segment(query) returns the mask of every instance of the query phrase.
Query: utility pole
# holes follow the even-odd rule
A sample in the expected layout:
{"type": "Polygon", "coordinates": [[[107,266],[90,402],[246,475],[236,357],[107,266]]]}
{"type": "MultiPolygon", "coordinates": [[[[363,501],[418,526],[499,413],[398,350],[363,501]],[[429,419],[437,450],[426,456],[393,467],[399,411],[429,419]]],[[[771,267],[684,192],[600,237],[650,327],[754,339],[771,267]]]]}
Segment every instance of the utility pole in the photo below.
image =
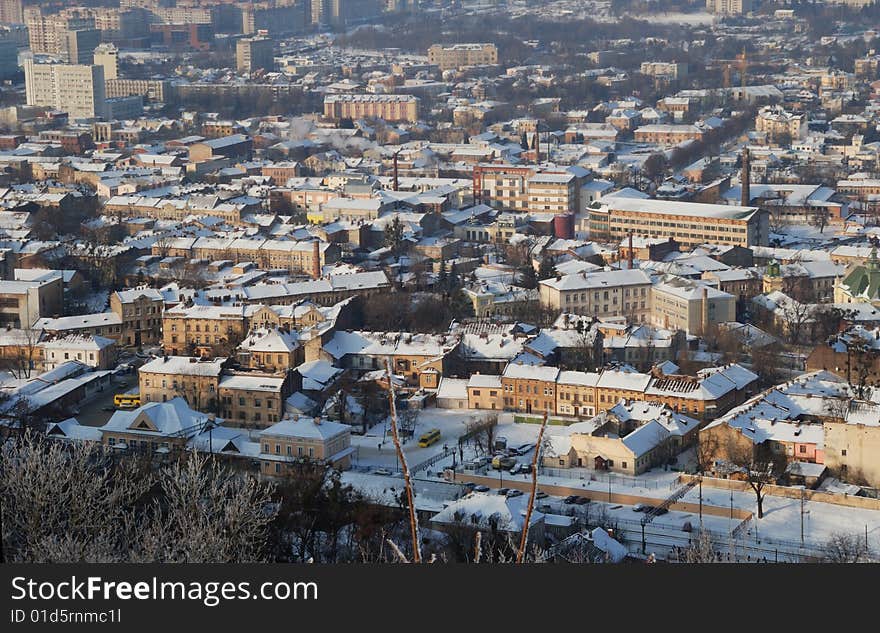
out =
{"type": "Polygon", "coordinates": [[[699,479],[699,513],[700,529],[702,530],[703,525],[702,510],[702,474],[699,479]]]}
{"type": "Polygon", "coordinates": [[[800,516],[801,540],[802,548],[804,545],[804,489],[802,486],[801,491],[800,516]]]}

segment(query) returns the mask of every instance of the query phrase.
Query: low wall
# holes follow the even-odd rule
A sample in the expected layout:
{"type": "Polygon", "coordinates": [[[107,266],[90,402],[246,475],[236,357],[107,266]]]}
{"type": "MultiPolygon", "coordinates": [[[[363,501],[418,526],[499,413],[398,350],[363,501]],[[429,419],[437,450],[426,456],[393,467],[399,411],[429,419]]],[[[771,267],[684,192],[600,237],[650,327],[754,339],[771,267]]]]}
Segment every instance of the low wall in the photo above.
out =
{"type": "MultiPolygon", "coordinates": [[[[538,488],[550,495],[565,497],[571,495],[576,495],[608,503],[627,505],[643,504],[656,506],[663,500],[658,498],[612,492],[610,495],[604,491],[586,489],[574,486],[567,486],[552,484],[546,484],[539,481],[538,488]]],[[[732,517],[740,521],[752,518],[752,512],[734,507],[731,514],[731,508],[709,505],[703,502],[702,509],[703,514],[728,518],[732,517]]],[[[478,485],[484,485],[497,488],[499,483],[498,477],[487,476],[456,472],[454,480],[458,483],[464,483],[471,482],[478,485]]],[[[693,513],[697,513],[701,510],[698,503],[677,501],[669,506],[670,510],[693,513]]],[[[502,481],[504,487],[522,490],[525,494],[531,490],[531,480],[526,481],[514,479],[506,480],[502,481]]]]}
{"type": "MultiPolygon", "coordinates": [[[[767,484],[762,491],[769,495],[801,500],[802,493],[804,500],[872,510],[880,510],[880,499],[841,494],[831,493],[806,489],[802,492],[801,489],[767,484]]],[[[753,492],[748,482],[737,480],[703,477],[703,486],[721,489],[753,492]]],[[[679,478],[680,482],[684,484],[700,478],[693,475],[683,474],[679,478]]]]}

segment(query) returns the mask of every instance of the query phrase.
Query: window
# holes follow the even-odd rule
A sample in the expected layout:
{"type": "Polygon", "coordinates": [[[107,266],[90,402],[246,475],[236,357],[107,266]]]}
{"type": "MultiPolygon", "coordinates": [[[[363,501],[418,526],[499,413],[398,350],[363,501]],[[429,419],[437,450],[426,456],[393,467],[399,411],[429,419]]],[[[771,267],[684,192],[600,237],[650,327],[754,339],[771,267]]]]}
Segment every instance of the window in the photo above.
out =
{"type": "Polygon", "coordinates": [[[846,449],[842,449],[841,452],[841,456],[845,456],[847,455],[847,451],[846,449]]]}
{"type": "Polygon", "coordinates": [[[804,445],[800,445],[799,448],[799,452],[802,453],[806,453],[806,446],[804,445]]]}
{"type": "Polygon", "coordinates": [[[309,447],[309,458],[314,457],[314,447],[309,447]]]}
{"type": "Polygon", "coordinates": [[[622,468],[625,469],[627,468],[627,462],[623,461],[625,462],[622,462],[622,468]]]}
{"type": "Polygon", "coordinates": [[[302,446],[299,446],[298,449],[298,456],[302,457],[304,453],[304,450],[302,446]]]}
{"type": "Polygon", "coordinates": [[[480,390],[474,390],[474,396],[480,396],[480,390]]]}

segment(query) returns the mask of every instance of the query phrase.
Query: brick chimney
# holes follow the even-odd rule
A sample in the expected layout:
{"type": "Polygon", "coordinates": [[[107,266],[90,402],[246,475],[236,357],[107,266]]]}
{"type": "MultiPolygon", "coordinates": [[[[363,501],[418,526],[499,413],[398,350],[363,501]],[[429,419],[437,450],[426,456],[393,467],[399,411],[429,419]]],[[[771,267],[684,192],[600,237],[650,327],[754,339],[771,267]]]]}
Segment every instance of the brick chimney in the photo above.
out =
{"type": "Polygon", "coordinates": [[[742,152],[741,179],[741,206],[750,206],[751,202],[750,189],[750,154],[749,150],[746,146],[742,152]]]}
{"type": "Polygon", "coordinates": [[[633,234],[634,233],[630,232],[628,238],[628,267],[631,271],[633,268],[634,257],[633,250],[633,234]]]}
{"type": "Polygon", "coordinates": [[[313,279],[320,279],[322,275],[322,270],[320,248],[320,242],[316,240],[313,241],[312,254],[312,275],[313,279]]]}

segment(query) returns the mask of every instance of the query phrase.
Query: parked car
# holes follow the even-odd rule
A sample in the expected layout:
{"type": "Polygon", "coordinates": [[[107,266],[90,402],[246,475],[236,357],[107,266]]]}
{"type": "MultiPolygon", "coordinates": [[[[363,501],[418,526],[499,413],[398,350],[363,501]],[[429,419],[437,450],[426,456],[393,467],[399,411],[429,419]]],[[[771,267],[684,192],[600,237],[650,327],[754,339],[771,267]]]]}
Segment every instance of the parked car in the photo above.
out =
{"type": "Polygon", "coordinates": [[[635,505],[634,505],[632,509],[636,512],[645,512],[650,507],[640,503],[635,505]]]}
{"type": "Polygon", "coordinates": [[[471,482],[467,482],[462,485],[469,491],[474,491],[477,485],[475,483],[471,482]]]}
{"type": "Polygon", "coordinates": [[[549,495],[545,492],[540,490],[535,494],[536,499],[543,499],[548,497],[549,495]]]}
{"type": "Polygon", "coordinates": [[[584,505],[590,503],[590,499],[586,497],[579,496],[578,498],[577,496],[576,504],[579,505],[584,505]]]}
{"type": "Polygon", "coordinates": [[[663,515],[668,513],[668,509],[659,507],[655,509],[655,515],[658,516],[663,515]]]}
{"type": "Polygon", "coordinates": [[[531,474],[532,470],[532,465],[530,464],[522,464],[520,469],[519,472],[521,474],[531,474]]]}
{"type": "Polygon", "coordinates": [[[392,475],[392,473],[389,469],[381,468],[380,468],[373,471],[374,474],[388,476],[392,475]]]}
{"type": "Polygon", "coordinates": [[[536,445],[532,443],[525,443],[516,447],[520,455],[524,455],[531,451],[536,445]]]}
{"type": "Polygon", "coordinates": [[[517,463],[516,460],[510,457],[502,456],[496,456],[492,461],[492,467],[497,470],[508,470],[514,466],[517,463]]]}
{"type": "Polygon", "coordinates": [[[484,485],[476,485],[473,489],[474,492],[487,492],[491,489],[488,486],[484,485]]]}
{"type": "Polygon", "coordinates": [[[497,494],[506,496],[510,491],[510,489],[508,488],[501,488],[497,490],[497,494]]]}
{"type": "Polygon", "coordinates": [[[507,492],[507,497],[515,497],[522,496],[523,492],[521,490],[513,489],[512,489],[507,492]]]}
{"type": "Polygon", "coordinates": [[[578,496],[576,495],[570,495],[564,499],[563,503],[567,505],[571,505],[577,503],[578,496]]]}

